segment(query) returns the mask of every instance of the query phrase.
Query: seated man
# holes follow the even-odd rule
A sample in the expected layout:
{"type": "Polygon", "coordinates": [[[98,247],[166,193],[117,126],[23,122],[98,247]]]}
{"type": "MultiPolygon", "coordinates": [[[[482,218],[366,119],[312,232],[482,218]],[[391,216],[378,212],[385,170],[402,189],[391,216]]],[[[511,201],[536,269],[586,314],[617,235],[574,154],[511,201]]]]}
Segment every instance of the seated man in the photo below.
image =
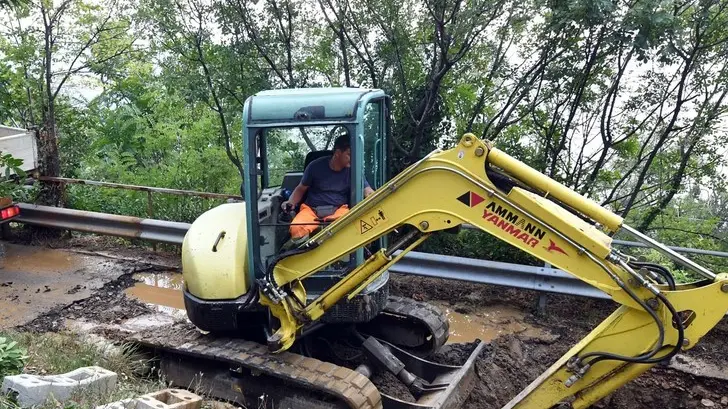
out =
{"type": "MultiPolygon", "coordinates": [[[[298,240],[312,233],[319,225],[318,219],[326,221],[332,221],[347,213],[351,187],[351,177],[350,173],[351,153],[349,136],[345,134],[340,136],[335,140],[333,155],[319,158],[311,162],[305,170],[300,182],[291,195],[289,199],[281,204],[285,212],[287,205],[294,207],[299,204],[303,195],[307,193],[305,202],[301,203],[300,210],[292,221],[290,227],[291,239],[298,240]]],[[[374,191],[364,177],[364,192],[365,198],[374,191]]]]}

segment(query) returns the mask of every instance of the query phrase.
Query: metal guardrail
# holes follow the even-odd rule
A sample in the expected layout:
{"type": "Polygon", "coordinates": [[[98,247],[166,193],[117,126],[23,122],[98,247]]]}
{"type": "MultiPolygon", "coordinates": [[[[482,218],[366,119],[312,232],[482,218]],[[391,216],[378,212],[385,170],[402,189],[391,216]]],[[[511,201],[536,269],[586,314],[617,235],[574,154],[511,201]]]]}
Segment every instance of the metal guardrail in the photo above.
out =
{"type": "MultiPolygon", "coordinates": [[[[435,254],[410,251],[401,260],[389,269],[392,273],[449,279],[477,283],[497,285],[538,291],[583,296],[593,298],[610,299],[607,294],[563,271],[558,269],[435,254]]],[[[19,203],[21,212],[15,221],[27,224],[129,238],[136,238],[173,244],[182,244],[184,237],[191,225],[187,223],[167,221],[29,204],[19,203]]],[[[680,251],[696,253],[695,249],[674,247],[674,251],[680,251]]],[[[712,252],[709,254],[728,257],[728,253],[712,252]]],[[[631,247],[631,242],[620,243],[631,247]]]]}
{"type": "Polygon", "coordinates": [[[154,217],[154,206],[153,193],[164,194],[212,199],[242,199],[241,195],[236,195],[185,190],[168,188],[164,188],[135,185],[97,181],[82,179],[77,179],[60,177],[40,176],[37,180],[47,183],[72,184],[107,188],[146,192],[147,208],[147,215],[150,219],[154,217]]]}
{"type": "Polygon", "coordinates": [[[176,222],[109,214],[104,213],[19,203],[21,211],[15,221],[26,224],[106,235],[129,238],[135,238],[180,245],[191,224],[176,222]]]}
{"type": "Polygon", "coordinates": [[[75,184],[111,188],[140,191],[151,193],[159,193],[184,196],[190,196],[206,198],[225,199],[242,199],[241,195],[236,195],[216,193],[166,188],[144,186],[97,181],[82,179],[78,179],[59,177],[39,176],[38,181],[67,184],[75,184]]]}
{"type": "Polygon", "coordinates": [[[607,294],[563,271],[558,269],[460,257],[410,251],[399,261],[389,268],[390,272],[403,274],[465,281],[474,283],[498,285],[516,288],[605,299],[610,298],[607,294]]]}
{"type": "MultiPolygon", "coordinates": [[[[669,248],[677,252],[689,254],[696,254],[705,255],[728,258],[728,252],[724,252],[712,250],[708,250],[691,248],[671,246],[666,246],[669,248]]],[[[649,247],[647,244],[640,242],[621,240],[613,239],[612,243],[616,245],[620,245],[628,247],[638,247],[645,248],[649,247]]],[[[478,228],[469,224],[463,224],[463,228],[467,230],[471,230],[480,231],[478,228]]]]}

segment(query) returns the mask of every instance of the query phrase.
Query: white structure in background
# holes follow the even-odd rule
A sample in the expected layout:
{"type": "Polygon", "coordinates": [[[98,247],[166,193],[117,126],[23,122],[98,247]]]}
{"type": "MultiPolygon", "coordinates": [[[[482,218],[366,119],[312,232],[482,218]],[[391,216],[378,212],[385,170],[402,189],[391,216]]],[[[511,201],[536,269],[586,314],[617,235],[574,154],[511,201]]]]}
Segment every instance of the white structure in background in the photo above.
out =
{"type": "MultiPolygon", "coordinates": [[[[0,153],[10,153],[13,157],[24,160],[21,167],[24,171],[29,172],[37,168],[38,160],[38,156],[37,143],[34,131],[28,131],[24,129],[4,126],[0,125],[0,153]]],[[[5,167],[0,166],[0,175],[5,175],[5,167]]]]}

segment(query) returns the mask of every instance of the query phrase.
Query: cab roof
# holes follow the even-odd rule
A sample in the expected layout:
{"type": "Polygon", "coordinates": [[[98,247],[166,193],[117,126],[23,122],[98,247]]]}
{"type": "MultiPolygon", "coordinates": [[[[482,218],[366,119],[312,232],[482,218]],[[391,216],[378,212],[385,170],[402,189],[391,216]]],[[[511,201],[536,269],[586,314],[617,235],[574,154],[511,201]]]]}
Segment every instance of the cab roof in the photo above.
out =
{"type": "Polygon", "coordinates": [[[357,105],[364,95],[372,93],[376,96],[384,96],[384,92],[377,89],[333,87],[331,88],[304,88],[282,89],[261,91],[248,98],[246,105],[247,114],[246,121],[248,125],[256,123],[287,122],[317,122],[330,120],[339,121],[352,121],[356,119],[357,105]]]}

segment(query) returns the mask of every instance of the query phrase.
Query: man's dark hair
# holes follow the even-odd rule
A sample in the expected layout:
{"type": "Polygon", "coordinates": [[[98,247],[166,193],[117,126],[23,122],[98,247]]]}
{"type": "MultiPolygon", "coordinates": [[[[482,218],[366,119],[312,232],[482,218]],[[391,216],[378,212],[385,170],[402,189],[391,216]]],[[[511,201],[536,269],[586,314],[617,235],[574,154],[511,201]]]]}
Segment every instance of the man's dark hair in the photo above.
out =
{"type": "Polygon", "coordinates": [[[334,146],[334,150],[339,150],[344,151],[348,148],[350,148],[350,142],[348,133],[339,136],[335,139],[334,146]]]}

